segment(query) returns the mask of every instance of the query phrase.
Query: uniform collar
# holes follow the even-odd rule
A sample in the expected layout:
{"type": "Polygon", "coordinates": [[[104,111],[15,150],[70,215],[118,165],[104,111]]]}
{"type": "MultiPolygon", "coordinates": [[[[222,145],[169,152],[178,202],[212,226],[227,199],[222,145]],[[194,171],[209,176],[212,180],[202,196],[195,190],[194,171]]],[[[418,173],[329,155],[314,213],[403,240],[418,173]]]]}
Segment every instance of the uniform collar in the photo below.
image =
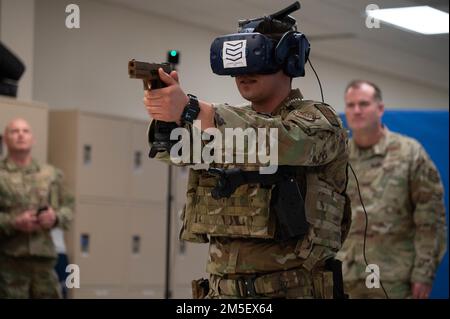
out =
{"type": "Polygon", "coordinates": [[[383,125],[384,133],[380,140],[374,145],[368,148],[361,148],[357,146],[353,138],[351,139],[350,144],[350,155],[349,153],[350,158],[357,158],[363,156],[371,156],[376,155],[383,156],[387,153],[387,149],[391,140],[391,133],[385,124],[383,125]]]}
{"type": "Polygon", "coordinates": [[[10,172],[21,171],[28,173],[36,172],[40,170],[40,167],[38,163],[35,159],[32,159],[31,163],[28,165],[24,167],[19,166],[13,161],[7,157],[2,161],[3,166],[6,170],[10,172]]]}
{"type": "Polygon", "coordinates": [[[297,103],[301,102],[303,100],[303,96],[299,89],[292,89],[289,94],[275,109],[271,114],[274,115],[278,115],[285,109],[290,111],[296,108],[294,107],[295,103],[297,103]]]}

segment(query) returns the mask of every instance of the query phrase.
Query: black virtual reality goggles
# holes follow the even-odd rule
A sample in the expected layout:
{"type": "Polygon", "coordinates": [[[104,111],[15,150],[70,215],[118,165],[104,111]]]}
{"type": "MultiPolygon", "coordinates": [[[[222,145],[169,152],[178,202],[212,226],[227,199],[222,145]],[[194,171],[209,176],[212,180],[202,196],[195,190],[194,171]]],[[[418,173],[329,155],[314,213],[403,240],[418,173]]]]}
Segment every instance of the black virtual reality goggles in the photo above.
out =
{"type": "Polygon", "coordinates": [[[282,69],[285,74],[291,77],[299,77],[305,75],[305,64],[308,58],[310,49],[310,45],[304,34],[296,31],[287,31],[278,43],[274,40],[263,34],[257,32],[249,33],[239,33],[222,36],[215,39],[211,45],[210,54],[210,62],[212,70],[215,74],[234,76],[248,74],[272,74],[277,72],[282,69]]]}
{"type": "Polygon", "coordinates": [[[253,19],[240,21],[239,24],[240,29],[238,33],[221,36],[215,39],[211,45],[210,54],[210,62],[212,70],[215,74],[234,76],[248,74],[272,74],[277,72],[283,70],[285,74],[291,77],[305,76],[305,63],[307,62],[310,50],[310,45],[305,35],[296,30],[296,20],[287,14],[300,9],[300,4],[296,2],[282,10],[269,16],[253,19]],[[274,35],[278,35],[276,39],[272,38],[274,35]]]}

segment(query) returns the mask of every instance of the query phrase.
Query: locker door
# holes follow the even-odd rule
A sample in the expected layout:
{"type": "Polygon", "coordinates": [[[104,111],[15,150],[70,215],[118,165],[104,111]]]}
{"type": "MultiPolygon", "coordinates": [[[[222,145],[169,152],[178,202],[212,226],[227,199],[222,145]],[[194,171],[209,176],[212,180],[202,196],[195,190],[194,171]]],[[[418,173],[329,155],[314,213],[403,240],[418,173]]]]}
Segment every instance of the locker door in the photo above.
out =
{"type": "Polygon", "coordinates": [[[133,122],[132,127],[132,160],[133,158],[131,177],[131,198],[139,200],[164,201],[166,200],[167,192],[168,170],[168,164],[159,161],[148,157],[149,148],[147,141],[147,128],[148,124],[144,122],[133,122]]]}
{"type": "Polygon", "coordinates": [[[131,124],[129,121],[122,119],[92,115],[82,113],[80,116],[79,127],[79,138],[78,167],[79,185],[78,189],[80,195],[104,197],[124,199],[129,197],[130,190],[130,167],[132,164],[130,150],[131,146],[130,144],[131,124]]]}
{"type": "Polygon", "coordinates": [[[71,263],[78,264],[80,271],[80,283],[82,289],[85,286],[123,286],[125,283],[125,272],[126,264],[125,253],[127,246],[127,236],[129,219],[127,207],[116,203],[102,203],[80,202],[77,208],[75,218],[76,222],[75,225],[74,252],[72,252],[74,259],[71,263]]]}
{"type": "Polygon", "coordinates": [[[164,202],[139,205],[136,204],[129,208],[129,217],[130,221],[128,235],[126,239],[126,252],[125,257],[128,261],[127,276],[129,285],[136,286],[157,286],[161,287],[164,285],[165,263],[166,235],[166,207],[164,202]]]}

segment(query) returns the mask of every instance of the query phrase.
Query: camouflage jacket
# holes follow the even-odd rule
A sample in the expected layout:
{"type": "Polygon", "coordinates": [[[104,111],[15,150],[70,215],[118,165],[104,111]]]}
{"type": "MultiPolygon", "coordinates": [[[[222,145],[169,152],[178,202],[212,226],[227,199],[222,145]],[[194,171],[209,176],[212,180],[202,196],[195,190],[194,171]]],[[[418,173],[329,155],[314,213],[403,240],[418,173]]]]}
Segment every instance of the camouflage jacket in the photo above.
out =
{"type": "Polygon", "coordinates": [[[54,258],[56,255],[51,235],[49,230],[42,230],[29,234],[20,232],[13,227],[13,222],[16,216],[28,209],[37,209],[42,206],[49,205],[55,210],[57,217],[57,222],[55,226],[67,229],[70,223],[72,216],[73,197],[67,193],[62,183],[62,172],[49,165],[39,165],[34,159],[28,167],[19,167],[13,162],[6,158],[0,162],[0,255],[5,255],[15,257],[37,256],[54,258]]]}
{"type": "MultiPolygon", "coordinates": [[[[347,149],[347,135],[338,116],[328,105],[313,101],[304,100],[299,90],[292,90],[289,95],[272,114],[259,113],[252,109],[251,105],[236,107],[223,104],[215,104],[215,125],[223,134],[226,128],[278,128],[278,165],[302,166],[315,171],[321,180],[337,192],[341,193],[345,191],[347,178],[346,167],[348,158],[347,149]]],[[[317,260],[334,256],[336,249],[331,249],[327,242],[317,243],[309,242],[307,237],[299,246],[299,240],[295,239],[281,243],[268,239],[244,238],[234,238],[223,236],[210,236],[209,257],[207,267],[207,272],[220,275],[226,274],[266,272],[295,268],[303,265],[305,260],[311,252],[313,246],[317,248],[317,260]],[[303,259],[298,257],[304,253],[303,259]]],[[[181,239],[200,242],[208,242],[207,236],[189,233],[183,224],[181,239]]],[[[318,221],[309,229],[314,233],[318,234],[328,226],[318,221]]],[[[195,186],[188,185],[188,199],[186,211],[191,204],[189,192],[196,192],[195,186]]],[[[197,171],[191,170],[189,179],[194,181],[197,171]]],[[[158,159],[167,161],[167,154],[163,155],[159,154],[158,159]]],[[[338,242],[342,234],[338,234],[338,242]]],[[[249,165],[243,164],[243,168],[249,165]]],[[[340,219],[338,229],[340,230],[340,219]]]]}
{"type": "MultiPolygon", "coordinates": [[[[385,127],[385,135],[377,144],[368,149],[358,148],[352,139],[350,143],[350,162],[358,178],[362,197],[368,216],[366,252],[368,264],[378,264],[381,280],[392,281],[432,283],[436,269],[445,251],[446,243],[445,209],[443,202],[443,189],[437,169],[421,145],[414,139],[391,132],[385,127]]],[[[338,256],[344,261],[344,277],[346,281],[365,279],[368,274],[365,270],[366,266],[363,259],[363,240],[365,225],[365,217],[358,194],[354,177],[349,175],[348,193],[352,204],[352,225],[349,235],[338,256]]]]}

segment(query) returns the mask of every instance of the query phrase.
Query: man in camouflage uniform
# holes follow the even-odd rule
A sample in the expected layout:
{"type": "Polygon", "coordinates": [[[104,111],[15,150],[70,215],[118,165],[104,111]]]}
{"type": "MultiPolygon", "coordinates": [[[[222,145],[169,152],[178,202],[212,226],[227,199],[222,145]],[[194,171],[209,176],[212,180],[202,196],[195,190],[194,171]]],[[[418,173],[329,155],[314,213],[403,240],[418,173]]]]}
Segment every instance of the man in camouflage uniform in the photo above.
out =
{"type": "Polygon", "coordinates": [[[8,156],[0,162],[0,298],[60,298],[61,294],[57,277],[54,268],[57,258],[50,232],[53,227],[68,228],[71,219],[73,199],[65,190],[62,184],[62,175],[60,171],[49,165],[41,165],[31,158],[31,150],[33,143],[33,136],[29,125],[24,119],[15,119],[8,124],[4,133],[5,141],[8,151],[8,156]]]}
{"type": "MultiPolygon", "coordinates": [[[[366,247],[368,263],[377,265],[382,284],[390,298],[428,298],[432,285],[436,269],[445,252],[446,240],[445,211],[443,200],[443,189],[437,169],[422,146],[416,140],[390,131],[381,123],[384,107],[380,89],[373,83],[358,80],[350,83],[345,93],[345,114],[353,135],[349,145],[350,151],[350,162],[358,178],[362,197],[368,216],[367,242],[366,247]]],[[[368,275],[362,255],[365,225],[365,218],[354,177],[350,178],[347,191],[351,199],[352,207],[352,226],[348,237],[337,257],[342,258],[346,291],[353,298],[386,298],[381,288],[367,288],[365,283],[368,275]]]]}
{"type": "MultiPolygon", "coordinates": [[[[303,99],[299,89],[291,90],[291,78],[279,69],[275,74],[252,74],[235,76],[235,81],[240,94],[251,103],[243,106],[232,106],[225,104],[212,104],[200,100],[200,112],[197,119],[201,121],[201,131],[214,127],[224,133],[226,128],[276,128],[278,132],[278,164],[295,167],[298,190],[304,197],[308,232],[303,236],[278,242],[274,237],[277,230],[275,212],[271,203],[273,188],[250,183],[240,186],[229,198],[213,199],[210,192],[217,183],[217,177],[204,170],[190,169],[187,192],[187,201],[183,215],[183,225],[180,236],[182,240],[210,244],[206,271],[210,274],[209,283],[209,293],[202,280],[192,282],[194,298],[268,298],[333,298],[333,273],[330,266],[346,235],[346,231],[349,226],[350,206],[345,193],[347,178],[347,135],[337,114],[328,104],[303,99]]],[[[180,122],[183,111],[189,100],[179,85],[177,72],[173,71],[170,75],[159,69],[159,75],[167,88],[146,91],[144,101],[148,112],[152,119],[168,122],[180,122]]],[[[239,168],[245,171],[258,171],[259,164],[224,164],[213,162],[210,167],[223,168],[239,168]]],[[[279,34],[271,33],[270,26],[264,33],[278,42],[287,29],[281,30],[279,34]]],[[[154,120],[149,127],[149,140],[154,141],[154,120]]],[[[167,152],[157,154],[158,159],[167,161],[169,156],[167,152]]],[[[197,128],[189,124],[183,124],[192,133],[197,128]]],[[[336,278],[340,277],[338,268],[334,266],[336,278]]]]}

